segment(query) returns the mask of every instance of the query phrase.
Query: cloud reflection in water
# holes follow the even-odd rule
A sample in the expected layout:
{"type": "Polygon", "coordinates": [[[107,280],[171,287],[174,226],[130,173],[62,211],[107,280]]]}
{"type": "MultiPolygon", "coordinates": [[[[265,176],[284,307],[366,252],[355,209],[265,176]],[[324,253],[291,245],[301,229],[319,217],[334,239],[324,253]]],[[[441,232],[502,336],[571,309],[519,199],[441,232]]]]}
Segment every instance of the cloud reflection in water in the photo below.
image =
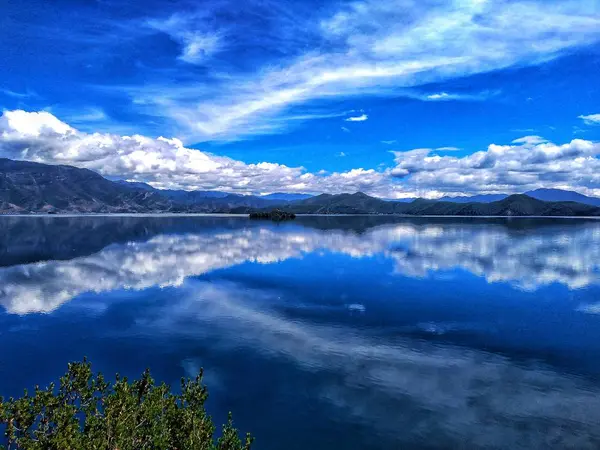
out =
{"type": "MultiPolygon", "coordinates": [[[[278,360],[290,363],[306,374],[302,379],[309,384],[292,395],[287,391],[288,385],[282,381],[269,387],[276,397],[307,395],[334,408],[338,412],[326,420],[352,422],[374,428],[378,441],[418,448],[419,444],[436,448],[596,448],[600,443],[600,389],[592,384],[538,363],[518,363],[508,358],[476,349],[435,344],[405,336],[384,339],[358,327],[314,323],[277,313],[278,294],[258,291],[236,283],[199,281],[189,284],[187,294],[174,304],[151,313],[152,319],[137,324],[151,334],[163,330],[170,335],[184,335],[210,342],[211,351],[231,355],[237,351],[250,352],[253,359],[268,361],[278,360]]],[[[214,375],[220,369],[211,365],[214,375]]],[[[186,360],[186,365],[201,366],[186,360]]]]}
{"type": "Polygon", "coordinates": [[[503,226],[448,223],[423,225],[406,222],[372,227],[362,233],[336,229],[325,230],[307,227],[240,227],[227,230],[205,230],[195,233],[173,234],[158,234],[148,240],[109,245],[97,253],[64,261],[48,261],[0,268],[0,303],[9,313],[49,312],[85,292],[106,292],[118,289],[142,290],[155,286],[179,286],[187,278],[248,262],[270,264],[320,251],[340,253],[356,259],[380,254],[393,260],[396,274],[412,277],[423,277],[459,268],[485,278],[489,282],[506,282],[523,289],[532,290],[557,282],[574,290],[598,283],[600,272],[600,224],[593,222],[582,225],[516,231],[503,226]]]}

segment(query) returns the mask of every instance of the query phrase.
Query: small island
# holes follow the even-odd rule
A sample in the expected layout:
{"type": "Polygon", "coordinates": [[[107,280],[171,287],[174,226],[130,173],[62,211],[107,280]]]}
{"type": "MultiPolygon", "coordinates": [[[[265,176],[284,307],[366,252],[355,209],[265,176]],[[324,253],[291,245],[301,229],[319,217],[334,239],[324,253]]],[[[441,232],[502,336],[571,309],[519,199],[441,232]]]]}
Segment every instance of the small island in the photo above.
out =
{"type": "Polygon", "coordinates": [[[293,213],[288,212],[277,209],[275,209],[269,212],[267,211],[253,212],[249,214],[250,219],[259,219],[276,221],[278,222],[288,220],[293,220],[297,216],[293,213]]]}

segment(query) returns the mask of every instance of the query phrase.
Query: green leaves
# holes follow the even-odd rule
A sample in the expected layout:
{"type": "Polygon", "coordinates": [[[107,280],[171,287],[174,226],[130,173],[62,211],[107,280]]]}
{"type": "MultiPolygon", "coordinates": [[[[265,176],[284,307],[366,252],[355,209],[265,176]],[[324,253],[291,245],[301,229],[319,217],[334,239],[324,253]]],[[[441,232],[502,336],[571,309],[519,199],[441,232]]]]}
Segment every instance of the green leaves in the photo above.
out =
{"type": "Polygon", "coordinates": [[[215,427],[205,410],[204,405],[208,397],[207,387],[202,384],[202,372],[194,379],[182,379],[180,393],[174,395],[167,384],[156,385],[147,369],[141,378],[132,382],[118,376],[113,384],[106,382],[102,374],[93,375],[90,362],[85,361],[68,364],[68,371],[60,380],[58,390],[54,384],[45,389],[36,388],[32,396],[26,390],[22,398],[5,401],[0,398],[0,423],[5,426],[6,450],[54,450],[105,449],[131,450],[152,449],[249,450],[253,439],[249,434],[242,441],[233,425],[231,413],[216,444],[214,439],[215,427]]]}

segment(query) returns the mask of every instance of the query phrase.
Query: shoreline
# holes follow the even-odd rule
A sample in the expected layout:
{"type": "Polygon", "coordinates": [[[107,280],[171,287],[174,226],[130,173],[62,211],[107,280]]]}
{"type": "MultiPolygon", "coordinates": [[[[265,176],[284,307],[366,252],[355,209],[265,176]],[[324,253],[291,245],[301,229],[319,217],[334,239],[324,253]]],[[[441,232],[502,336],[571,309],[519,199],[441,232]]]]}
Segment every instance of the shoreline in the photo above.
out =
{"type": "MultiPolygon", "coordinates": [[[[34,213],[32,214],[0,214],[0,218],[5,217],[58,218],[89,217],[192,217],[208,217],[249,218],[249,214],[229,213],[62,213],[52,214],[34,213]]],[[[550,216],[528,215],[509,216],[491,215],[416,215],[394,214],[324,214],[314,213],[312,214],[296,214],[296,217],[370,217],[393,218],[468,218],[491,219],[574,219],[600,220],[600,216],[550,216]]]]}

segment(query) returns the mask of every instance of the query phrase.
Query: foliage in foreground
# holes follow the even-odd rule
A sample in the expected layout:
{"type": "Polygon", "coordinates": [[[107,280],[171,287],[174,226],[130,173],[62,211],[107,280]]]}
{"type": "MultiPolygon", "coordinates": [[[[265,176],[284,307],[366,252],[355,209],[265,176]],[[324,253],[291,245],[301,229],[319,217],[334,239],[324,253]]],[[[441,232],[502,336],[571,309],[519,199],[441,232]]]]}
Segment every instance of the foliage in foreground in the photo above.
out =
{"type": "Polygon", "coordinates": [[[33,396],[26,392],[22,398],[4,401],[0,397],[0,423],[5,429],[5,449],[42,450],[92,449],[113,450],[163,449],[242,450],[250,449],[252,438],[248,434],[242,442],[232,422],[231,415],[218,440],[214,440],[215,426],[203,407],[208,396],[207,388],[202,384],[202,372],[194,379],[181,379],[181,393],[173,394],[167,384],[156,385],[147,369],[140,379],[132,382],[117,375],[115,383],[106,382],[102,374],[93,375],[90,362],[69,363],[67,374],[60,378],[58,390],[53,383],[46,389],[36,388],[33,396]]]}

